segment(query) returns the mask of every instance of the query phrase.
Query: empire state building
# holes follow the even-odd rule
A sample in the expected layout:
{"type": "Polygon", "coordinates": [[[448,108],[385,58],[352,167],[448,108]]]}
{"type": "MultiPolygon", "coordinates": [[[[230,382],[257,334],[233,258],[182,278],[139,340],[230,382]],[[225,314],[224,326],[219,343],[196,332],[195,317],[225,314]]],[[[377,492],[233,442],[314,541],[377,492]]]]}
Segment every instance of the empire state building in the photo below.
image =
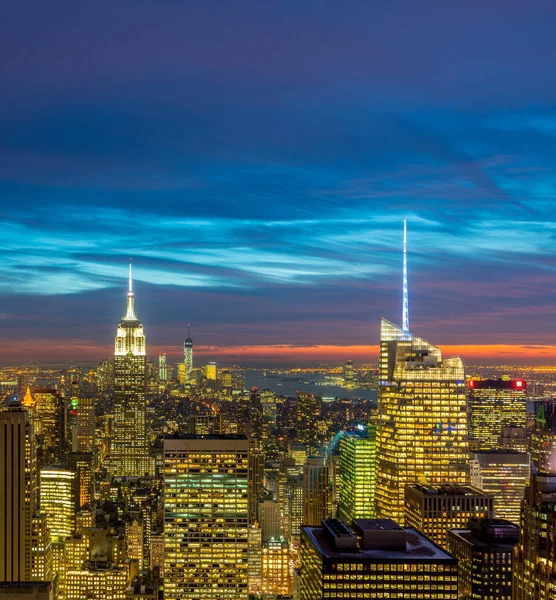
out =
{"type": "Polygon", "coordinates": [[[146,424],[146,344],[143,326],[136,316],[132,283],[132,268],[130,262],[126,312],[119,324],[115,340],[114,375],[114,437],[111,452],[111,472],[113,476],[141,477],[147,474],[152,475],[153,463],[149,456],[149,447],[146,424]]]}

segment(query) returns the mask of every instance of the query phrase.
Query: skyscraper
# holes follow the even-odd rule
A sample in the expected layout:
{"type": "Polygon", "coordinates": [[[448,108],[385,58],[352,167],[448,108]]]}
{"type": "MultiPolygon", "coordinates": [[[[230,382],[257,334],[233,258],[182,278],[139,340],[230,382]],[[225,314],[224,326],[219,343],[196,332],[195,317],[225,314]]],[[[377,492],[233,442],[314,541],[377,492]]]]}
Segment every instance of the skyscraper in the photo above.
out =
{"type": "Polygon", "coordinates": [[[556,565],[554,558],[556,554],[556,476],[552,474],[540,474],[532,476],[522,504],[520,528],[520,540],[514,555],[513,568],[513,600],[551,600],[555,597],[556,565]]]}
{"type": "Polygon", "coordinates": [[[470,519],[465,529],[450,529],[447,536],[447,551],[458,560],[458,584],[459,598],[466,599],[497,600],[512,600],[512,565],[514,549],[518,542],[519,536],[519,528],[514,524],[508,521],[497,519],[470,519]]]}
{"type": "Polygon", "coordinates": [[[530,462],[528,454],[516,451],[506,450],[492,450],[483,452],[471,453],[470,468],[472,485],[493,496],[495,501],[495,517],[501,519],[506,519],[514,523],[519,523],[521,502],[530,477],[530,462]]]}
{"type": "Polygon", "coordinates": [[[46,466],[40,470],[40,501],[41,511],[46,514],[47,524],[50,531],[52,542],[63,541],[75,533],[75,522],[76,514],[79,504],[79,486],[76,472],[71,469],[59,466],[51,467],[46,466]]]}
{"type": "Polygon", "coordinates": [[[526,382],[522,380],[492,380],[470,379],[468,383],[468,407],[469,437],[473,442],[473,448],[479,451],[486,450],[495,450],[500,448],[500,439],[504,428],[525,428],[527,423],[526,406],[527,401],[526,382]]]}
{"type": "Polygon", "coordinates": [[[0,582],[15,582],[30,581],[32,577],[32,552],[33,518],[38,505],[38,481],[36,455],[33,431],[27,411],[18,405],[14,404],[0,412],[0,578],[0,582]]]}
{"type": "Polygon", "coordinates": [[[168,369],[166,353],[159,353],[158,379],[161,381],[168,381],[168,369]]]}
{"type": "Polygon", "coordinates": [[[310,452],[315,452],[318,448],[318,424],[321,413],[321,400],[314,394],[307,392],[298,391],[296,395],[297,397],[297,441],[305,443],[310,452]]]}
{"type": "Polygon", "coordinates": [[[190,325],[188,325],[188,336],[184,343],[184,354],[185,376],[185,382],[188,383],[190,382],[193,369],[193,341],[190,335],[190,325]]]}
{"type": "Polygon", "coordinates": [[[329,496],[330,490],[328,465],[323,457],[309,457],[303,468],[303,495],[302,500],[303,504],[302,525],[319,525],[322,521],[330,516],[330,500],[329,496]]]}
{"type": "Polygon", "coordinates": [[[417,482],[465,484],[469,483],[469,465],[467,440],[466,391],[463,363],[459,357],[442,359],[441,349],[383,319],[381,323],[380,380],[378,403],[376,496],[377,516],[393,518],[403,523],[405,485],[417,482]]]}
{"type": "Polygon", "coordinates": [[[165,538],[164,595],[167,600],[196,600],[200,598],[207,600],[246,600],[248,595],[248,465],[249,443],[245,436],[222,435],[195,436],[170,437],[164,440],[164,534],[165,538]]]}
{"type": "Polygon", "coordinates": [[[443,358],[441,349],[410,333],[407,284],[406,231],[404,223],[403,286],[403,327],[401,328],[382,318],[380,340],[377,443],[376,507],[378,517],[389,517],[403,524],[405,485],[417,482],[465,484],[469,483],[469,467],[467,433],[466,390],[463,362],[459,357],[443,358]]]}
{"type": "Polygon", "coordinates": [[[142,476],[153,471],[149,453],[149,446],[146,427],[146,346],[143,326],[138,319],[135,312],[131,265],[130,261],[126,313],[118,326],[115,342],[114,375],[114,436],[111,453],[111,471],[114,476],[142,476]]]}
{"type": "Polygon", "coordinates": [[[339,503],[338,510],[340,519],[348,523],[357,518],[374,518],[375,514],[376,445],[376,429],[375,425],[369,425],[367,430],[348,432],[344,433],[340,439],[339,476],[340,482],[339,503]]]}

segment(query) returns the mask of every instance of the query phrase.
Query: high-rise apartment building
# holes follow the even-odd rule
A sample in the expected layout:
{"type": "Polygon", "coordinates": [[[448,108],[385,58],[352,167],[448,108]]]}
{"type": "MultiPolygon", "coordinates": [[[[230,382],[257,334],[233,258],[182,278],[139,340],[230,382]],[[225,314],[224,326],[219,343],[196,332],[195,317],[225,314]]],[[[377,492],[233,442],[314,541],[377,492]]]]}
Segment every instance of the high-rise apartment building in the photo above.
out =
{"type": "Polygon", "coordinates": [[[519,528],[509,521],[497,519],[471,519],[466,528],[453,529],[448,532],[447,541],[448,552],[458,560],[458,584],[459,598],[463,599],[492,600],[512,600],[512,575],[513,553],[519,538],[519,528]]]}
{"type": "Polygon", "coordinates": [[[322,527],[304,527],[301,545],[301,562],[299,588],[299,600],[343,599],[352,600],[363,598],[379,600],[392,598],[406,600],[457,599],[457,560],[440,549],[415,529],[403,529],[389,519],[363,519],[354,521],[353,530],[340,520],[331,519],[323,522],[322,527]]]}
{"type": "Polygon", "coordinates": [[[469,465],[467,435],[466,390],[463,364],[459,357],[443,358],[439,348],[384,319],[381,323],[381,338],[379,363],[380,381],[378,401],[376,498],[377,516],[392,518],[403,524],[405,486],[419,481],[431,484],[446,483],[464,485],[469,483],[469,465]]]}
{"type": "Polygon", "coordinates": [[[48,526],[53,542],[62,541],[75,534],[75,519],[79,504],[79,484],[75,470],[60,466],[40,468],[40,502],[41,510],[46,516],[48,526]]]}
{"type": "Polygon", "coordinates": [[[531,477],[522,505],[520,528],[520,540],[514,553],[513,570],[513,600],[553,600],[556,596],[556,562],[554,558],[556,554],[556,474],[538,474],[531,477]]]}
{"type": "Polygon", "coordinates": [[[248,488],[249,442],[244,436],[223,435],[168,437],[164,441],[164,536],[165,540],[164,591],[166,600],[196,600],[200,598],[208,600],[235,600],[248,599],[248,488]]]}
{"type": "Polygon", "coordinates": [[[303,468],[303,474],[302,525],[319,525],[325,519],[330,517],[330,486],[328,465],[323,457],[309,457],[303,468]]]}
{"type": "Polygon", "coordinates": [[[118,327],[115,342],[114,375],[114,437],[111,448],[110,470],[114,476],[123,476],[140,477],[153,472],[153,465],[149,455],[149,445],[146,424],[146,346],[143,326],[136,316],[130,263],[129,286],[127,296],[127,310],[118,327]]]}
{"type": "Polygon", "coordinates": [[[0,582],[24,582],[32,580],[32,554],[33,518],[38,506],[38,483],[36,453],[33,431],[27,411],[17,404],[13,404],[0,412],[0,582]]]}
{"type": "Polygon", "coordinates": [[[468,390],[468,411],[469,437],[474,448],[478,451],[498,450],[500,446],[500,440],[504,428],[508,427],[517,428],[525,428],[527,419],[526,411],[527,397],[527,385],[524,380],[486,379],[471,379],[467,382],[468,390]]]}
{"type": "Polygon", "coordinates": [[[471,469],[471,481],[472,485],[493,496],[495,503],[495,517],[501,519],[506,519],[514,523],[519,524],[521,504],[530,476],[530,462],[528,454],[516,451],[501,451],[493,450],[490,451],[471,453],[470,465],[471,469]]]}
{"type": "Polygon", "coordinates": [[[376,465],[376,427],[373,423],[365,429],[344,433],[340,439],[339,446],[339,495],[338,514],[340,519],[348,523],[357,518],[375,518],[375,487],[376,465]]]}
{"type": "Polygon", "coordinates": [[[455,528],[465,528],[469,520],[473,518],[494,518],[494,498],[481,490],[470,486],[439,485],[429,486],[418,484],[413,484],[406,487],[405,522],[406,526],[415,528],[442,547],[446,548],[448,530],[455,528]]]}

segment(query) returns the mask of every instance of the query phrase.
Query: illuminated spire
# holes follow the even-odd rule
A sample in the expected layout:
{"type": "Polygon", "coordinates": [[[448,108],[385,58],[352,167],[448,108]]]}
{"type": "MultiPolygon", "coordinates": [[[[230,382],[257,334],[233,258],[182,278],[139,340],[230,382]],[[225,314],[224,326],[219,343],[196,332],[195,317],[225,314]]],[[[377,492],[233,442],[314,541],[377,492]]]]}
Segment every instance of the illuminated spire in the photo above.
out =
{"type": "Polygon", "coordinates": [[[404,219],[403,240],[403,297],[402,320],[402,329],[405,334],[409,334],[409,314],[408,291],[407,268],[407,219],[404,219]]]}
{"type": "Polygon", "coordinates": [[[27,389],[22,405],[26,407],[30,406],[34,406],[35,402],[30,390],[30,388],[28,385],[27,389]]]}
{"type": "Polygon", "coordinates": [[[130,257],[129,270],[129,279],[127,297],[127,304],[126,313],[122,320],[131,321],[139,321],[135,313],[134,302],[134,295],[132,285],[132,262],[130,257]]]}

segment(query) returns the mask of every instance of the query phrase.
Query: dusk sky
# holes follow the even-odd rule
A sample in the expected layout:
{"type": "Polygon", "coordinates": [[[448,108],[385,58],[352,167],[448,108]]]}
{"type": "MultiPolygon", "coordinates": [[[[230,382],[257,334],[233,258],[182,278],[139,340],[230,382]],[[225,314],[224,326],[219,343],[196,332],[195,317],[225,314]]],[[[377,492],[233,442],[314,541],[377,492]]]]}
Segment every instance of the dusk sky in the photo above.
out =
{"type": "Polygon", "coordinates": [[[94,360],[112,355],[116,326],[124,311],[128,259],[133,257],[137,312],[145,328],[150,359],[163,350],[177,360],[190,322],[198,351],[221,362],[300,363],[376,360],[380,317],[401,321],[401,249],[403,218],[408,220],[411,331],[443,347],[446,354],[462,354],[466,362],[556,362],[556,3],[552,1],[375,1],[277,0],[273,2],[98,0],[94,2],[4,2],[0,10],[0,194],[2,221],[0,276],[0,362],[94,360]]]}

